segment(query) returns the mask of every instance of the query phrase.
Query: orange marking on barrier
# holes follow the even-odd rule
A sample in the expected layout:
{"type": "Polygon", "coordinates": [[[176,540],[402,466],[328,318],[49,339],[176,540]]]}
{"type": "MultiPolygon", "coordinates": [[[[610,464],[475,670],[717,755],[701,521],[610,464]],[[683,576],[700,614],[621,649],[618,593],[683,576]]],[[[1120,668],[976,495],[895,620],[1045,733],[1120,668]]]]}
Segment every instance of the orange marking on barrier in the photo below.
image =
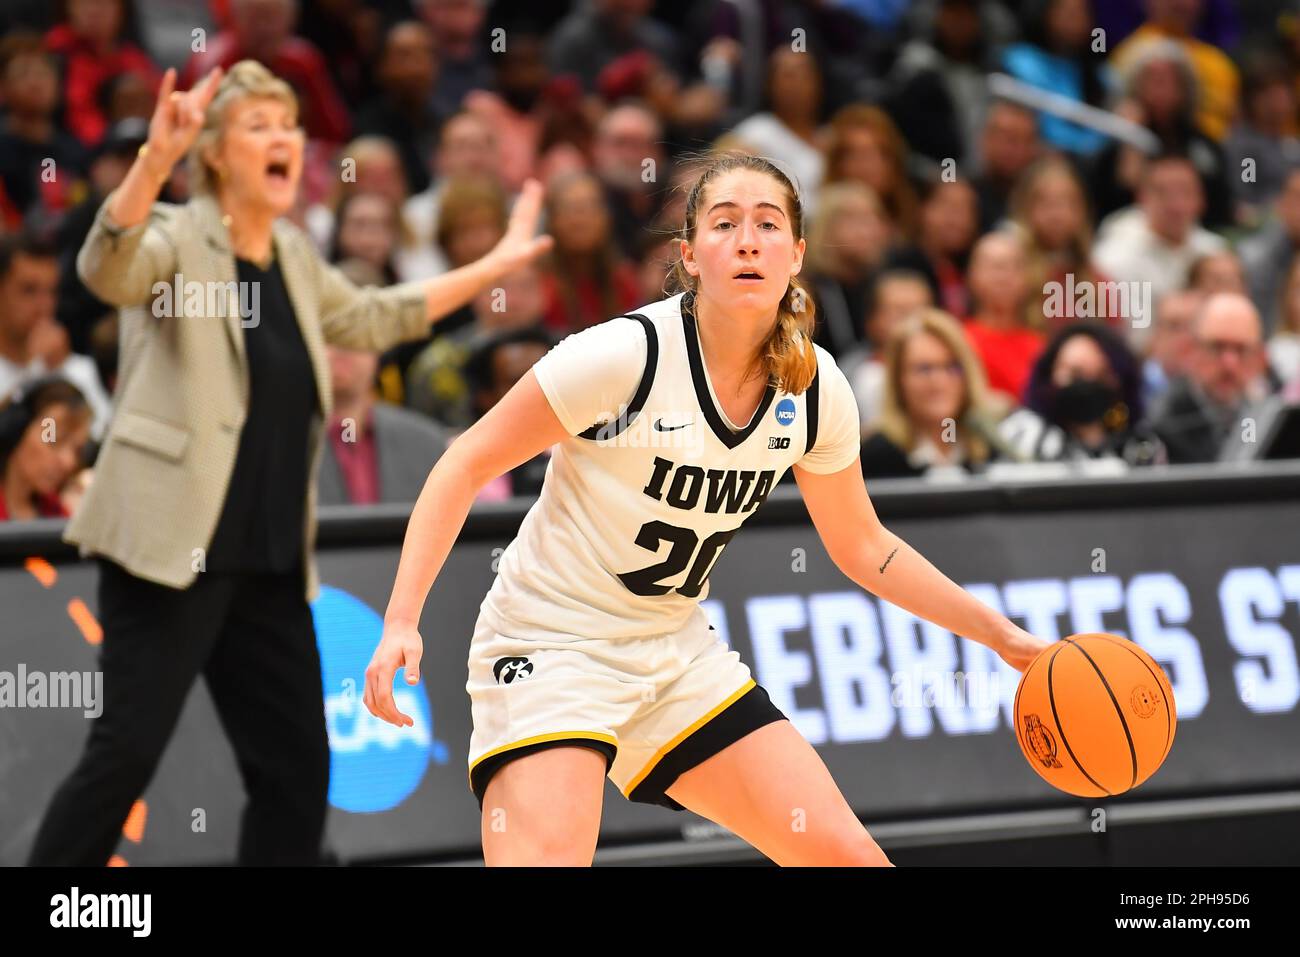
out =
{"type": "Polygon", "coordinates": [[[46,588],[50,588],[57,582],[58,574],[56,569],[45,559],[38,557],[30,557],[25,560],[25,569],[46,588]]]}
{"type": "Polygon", "coordinates": [[[132,807],[122,831],[128,840],[138,844],[143,839],[147,816],[147,803],[142,799],[137,799],[132,807]]]}
{"type": "Polygon", "coordinates": [[[108,867],[128,867],[129,863],[125,859],[120,856],[115,854],[110,859],[108,863],[108,867]]]}
{"type": "Polygon", "coordinates": [[[103,635],[101,626],[93,614],[80,598],[75,598],[69,601],[67,609],[69,615],[89,644],[98,645],[102,642],[103,635]]]}

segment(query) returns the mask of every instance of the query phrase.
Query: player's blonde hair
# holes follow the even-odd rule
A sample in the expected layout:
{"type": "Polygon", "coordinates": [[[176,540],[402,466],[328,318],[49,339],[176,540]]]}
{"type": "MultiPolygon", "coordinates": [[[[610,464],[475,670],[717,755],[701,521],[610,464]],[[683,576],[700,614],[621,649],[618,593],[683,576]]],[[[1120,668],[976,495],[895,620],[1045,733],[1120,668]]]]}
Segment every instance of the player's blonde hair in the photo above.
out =
{"type": "MultiPolygon", "coordinates": [[[[812,342],[815,318],[815,308],[812,297],[798,276],[792,276],[786,292],[779,304],[775,324],[755,359],[768,380],[787,393],[800,394],[808,388],[816,374],[817,361],[812,342]]],[[[697,226],[697,211],[705,189],[710,182],[733,170],[750,170],[770,176],[781,186],[786,210],[796,242],[804,236],[803,210],[797,191],[788,177],[770,161],[762,157],[736,151],[724,153],[708,160],[707,164],[689,191],[680,238],[690,243],[694,243],[697,226]]],[[[669,277],[669,286],[672,292],[698,292],[698,279],[689,274],[680,258],[674,265],[669,277]]]]}

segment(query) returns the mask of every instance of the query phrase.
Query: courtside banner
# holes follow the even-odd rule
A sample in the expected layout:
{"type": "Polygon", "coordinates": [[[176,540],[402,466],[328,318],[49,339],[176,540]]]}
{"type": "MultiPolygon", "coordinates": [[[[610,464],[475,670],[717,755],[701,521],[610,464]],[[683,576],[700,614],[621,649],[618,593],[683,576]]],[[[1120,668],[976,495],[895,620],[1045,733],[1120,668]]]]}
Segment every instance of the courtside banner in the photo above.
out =
{"type": "MultiPolygon", "coordinates": [[[[974,811],[1113,805],[1129,800],[1300,787],[1300,469],[1259,465],[1238,474],[1191,468],[1121,480],[927,488],[913,483],[871,483],[872,498],[887,526],[959,584],[1043,638],[1105,630],[1137,641],[1166,669],[1176,694],[1178,725],[1172,750],[1160,771],[1129,797],[1087,802],[1053,790],[1028,766],[1013,737],[1011,711],[1018,676],[988,650],[882,602],[843,576],[828,560],[794,490],[782,485],[716,562],[704,606],[718,633],[740,653],[773,700],[817,748],[851,803],[868,822],[974,811]]],[[[419,686],[398,685],[397,703],[416,723],[400,730],[371,717],[362,703],[363,672],[379,639],[407,509],[332,510],[322,518],[320,566],[324,589],[314,608],[332,750],[328,850],[345,862],[476,855],[480,812],[466,782],[470,713],[465,686],[468,643],[477,612],[525,506],[477,508],[431,594],[422,623],[425,650],[419,686]]],[[[57,543],[59,522],[0,529],[0,865],[22,863],[51,794],[77,761],[102,697],[95,567],[57,543]]],[[[243,793],[233,755],[200,679],[156,775],[126,823],[116,857],[129,865],[226,863],[234,860],[243,793]]],[[[701,820],[688,813],[629,803],[608,786],[603,836],[625,840],[680,837],[701,820]]],[[[663,559],[647,551],[646,566],[663,559]]]]}

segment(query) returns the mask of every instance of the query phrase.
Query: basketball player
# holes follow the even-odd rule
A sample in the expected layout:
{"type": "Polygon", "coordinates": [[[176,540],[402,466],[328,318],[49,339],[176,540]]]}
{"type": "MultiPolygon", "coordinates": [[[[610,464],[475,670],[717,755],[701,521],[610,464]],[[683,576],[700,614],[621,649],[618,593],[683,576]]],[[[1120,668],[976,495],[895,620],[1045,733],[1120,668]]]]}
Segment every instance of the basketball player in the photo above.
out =
{"type": "Polygon", "coordinates": [[[371,713],[402,727],[412,720],[395,708],[391,687],[398,668],[414,684],[423,648],[417,626],[427,594],[483,484],[553,447],[542,490],[500,561],[499,573],[480,610],[468,660],[473,723],[468,781],[482,808],[482,840],[486,864],[591,864],[596,844],[606,775],[629,800],[691,810],[725,827],[781,865],[889,865],[838,789],[823,762],[709,624],[698,602],[707,595],[707,576],[725,545],[791,466],[828,555],[848,577],[881,598],[995,650],[1009,664],[1022,671],[1045,644],[955,585],[879,522],[861,479],[857,402],[831,355],[812,343],[813,306],[797,278],[805,251],[802,210],[791,182],[770,161],[742,154],[723,154],[706,168],[689,194],[676,277],[684,292],[570,336],[553,349],[439,459],[413,509],[380,643],[366,672],[365,703],[371,713]]]}

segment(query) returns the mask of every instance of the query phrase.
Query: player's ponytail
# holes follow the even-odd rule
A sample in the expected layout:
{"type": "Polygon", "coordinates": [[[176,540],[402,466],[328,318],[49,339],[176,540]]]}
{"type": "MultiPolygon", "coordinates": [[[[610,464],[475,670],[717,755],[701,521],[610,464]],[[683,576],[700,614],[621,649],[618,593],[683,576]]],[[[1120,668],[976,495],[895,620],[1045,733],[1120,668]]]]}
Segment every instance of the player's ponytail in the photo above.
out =
{"type": "Polygon", "coordinates": [[[813,299],[797,276],[792,277],[790,287],[780,304],[776,323],[763,348],[763,362],[770,379],[784,391],[793,394],[800,394],[810,386],[817,370],[817,361],[813,347],[814,311],[813,299]]]}
{"type": "MultiPolygon", "coordinates": [[[[800,394],[809,387],[816,373],[817,361],[812,342],[815,318],[814,301],[801,280],[795,275],[780,303],[775,324],[755,359],[766,378],[787,393],[800,394]]],[[[785,173],[767,159],[743,152],[728,152],[707,159],[702,172],[691,187],[688,195],[681,238],[692,243],[695,237],[697,208],[704,190],[708,183],[722,174],[737,169],[748,169],[771,176],[782,186],[795,240],[803,238],[803,209],[796,189],[785,173]]],[[[697,279],[688,273],[679,258],[669,275],[667,288],[671,293],[697,290],[697,279]]]]}

